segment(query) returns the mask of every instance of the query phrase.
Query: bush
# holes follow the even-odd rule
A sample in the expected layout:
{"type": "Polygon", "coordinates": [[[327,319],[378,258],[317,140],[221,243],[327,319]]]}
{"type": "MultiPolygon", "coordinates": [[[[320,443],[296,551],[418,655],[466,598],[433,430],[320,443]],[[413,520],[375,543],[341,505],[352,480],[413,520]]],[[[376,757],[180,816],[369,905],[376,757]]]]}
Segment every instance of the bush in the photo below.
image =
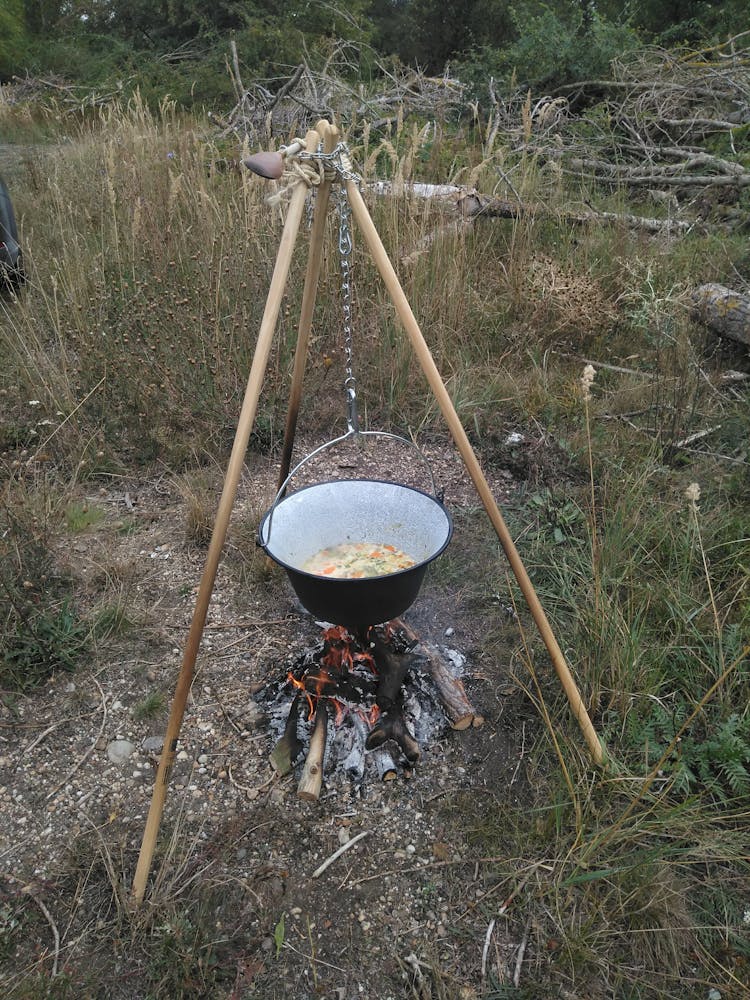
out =
{"type": "Polygon", "coordinates": [[[638,46],[638,36],[628,23],[616,23],[594,11],[586,24],[581,9],[577,7],[565,17],[545,4],[532,2],[519,4],[511,10],[518,38],[503,49],[487,46],[479,49],[453,64],[454,71],[461,79],[474,86],[477,96],[482,97],[482,89],[491,75],[500,84],[514,89],[518,86],[535,90],[552,89],[574,81],[609,76],[611,60],[638,46]]]}

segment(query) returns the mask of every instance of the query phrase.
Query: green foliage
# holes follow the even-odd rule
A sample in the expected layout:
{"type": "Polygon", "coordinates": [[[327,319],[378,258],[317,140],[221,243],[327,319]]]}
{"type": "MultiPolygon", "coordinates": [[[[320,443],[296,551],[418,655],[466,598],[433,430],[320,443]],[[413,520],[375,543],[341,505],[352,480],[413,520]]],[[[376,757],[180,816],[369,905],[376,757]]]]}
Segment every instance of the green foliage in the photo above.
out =
{"type": "MultiPolygon", "coordinates": [[[[664,774],[671,774],[673,791],[680,795],[703,795],[725,804],[747,797],[750,793],[750,715],[733,713],[708,732],[698,723],[681,736],[671,757],[664,767],[664,774]]],[[[670,743],[681,730],[689,715],[689,704],[681,700],[671,708],[666,704],[655,700],[650,702],[647,719],[638,719],[634,712],[628,718],[628,735],[634,745],[642,745],[647,760],[650,765],[656,764],[670,743]]]]}
{"type": "Polygon", "coordinates": [[[0,83],[10,78],[17,68],[22,65],[26,55],[28,40],[25,23],[23,0],[5,0],[0,8],[0,83]]]}
{"type": "Polygon", "coordinates": [[[56,575],[45,523],[34,511],[23,506],[23,498],[7,497],[0,509],[0,688],[12,692],[28,691],[43,683],[57,670],[73,671],[88,646],[89,631],[79,615],[72,598],[70,583],[56,575]]]}
{"type": "Polygon", "coordinates": [[[85,532],[89,528],[101,522],[105,515],[105,511],[86,501],[72,501],[67,506],[65,512],[65,523],[67,530],[74,534],[85,532]]]}
{"type": "Polygon", "coordinates": [[[104,640],[114,636],[125,635],[131,630],[134,624],[129,615],[123,599],[119,599],[100,607],[92,617],[91,632],[94,637],[99,640],[104,640]]]}
{"type": "Polygon", "coordinates": [[[639,42],[636,33],[628,23],[609,19],[597,11],[590,12],[587,18],[582,7],[568,5],[561,10],[558,6],[527,0],[510,7],[514,38],[501,47],[489,41],[473,48],[454,63],[454,72],[471,84],[480,99],[485,97],[487,81],[491,76],[502,86],[545,90],[578,80],[609,77],[611,60],[635,48],[639,42]]]}
{"type": "Polygon", "coordinates": [[[132,714],[135,721],[140,722],[150,720],[159,716],[165,706],[166,700],[164,694],[158,690],[150,693],[140,702],[134,706],[132,714]]]}

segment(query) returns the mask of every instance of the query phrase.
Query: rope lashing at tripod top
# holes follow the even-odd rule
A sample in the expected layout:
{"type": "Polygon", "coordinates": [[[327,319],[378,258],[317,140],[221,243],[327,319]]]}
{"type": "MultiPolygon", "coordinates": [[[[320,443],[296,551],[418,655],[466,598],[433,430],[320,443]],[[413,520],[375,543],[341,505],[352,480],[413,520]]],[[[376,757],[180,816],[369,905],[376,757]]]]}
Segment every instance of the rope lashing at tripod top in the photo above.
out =
{"type": "Polygon", "coordinates": [[[284,158],[284,171],[281,180],[285,181],[284,186],[266,199],[267,205],[277,205],[290,195],[299,180],[303,181],[309,189],[317,187],[325,179],[331,181],[339,177],[343,182],[353,180],[359,187],[362,178],[354,171],[347,144],[340,141],[332,152],[325,154],[322,150],[312,153],[297,148],[303,141],[296,138],[286,149],[291,151],[286,154],[284,148],[280,151],[284,158]]]}

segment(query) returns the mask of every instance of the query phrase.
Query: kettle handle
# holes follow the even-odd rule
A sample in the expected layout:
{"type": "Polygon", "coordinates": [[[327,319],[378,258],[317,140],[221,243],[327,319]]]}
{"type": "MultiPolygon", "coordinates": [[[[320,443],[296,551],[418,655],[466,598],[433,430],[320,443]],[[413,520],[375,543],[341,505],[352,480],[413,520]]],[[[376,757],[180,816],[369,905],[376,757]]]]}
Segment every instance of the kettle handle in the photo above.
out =
{"type": "Polygon", "coordinates": [[[289,482],[303,466],[323,452],[347,440],[357,437],[384,437],[407,444],[415,451],[426,466],[429,473],[431,486],[431,495],[442,504],[443,496],[438,494],[432,467],[419,447],[412,441],[402,436],[385,431],[362,431],[351,427],[346,433],[319,446],[302,459],[290,472],[280,487],[276,496],[269,510],[268,516],[265,520],[265,538],[259,534],[259,545],[266,546],[270,542],[270,538],[273,515],[278,504],[284,496],[289,482]]]}

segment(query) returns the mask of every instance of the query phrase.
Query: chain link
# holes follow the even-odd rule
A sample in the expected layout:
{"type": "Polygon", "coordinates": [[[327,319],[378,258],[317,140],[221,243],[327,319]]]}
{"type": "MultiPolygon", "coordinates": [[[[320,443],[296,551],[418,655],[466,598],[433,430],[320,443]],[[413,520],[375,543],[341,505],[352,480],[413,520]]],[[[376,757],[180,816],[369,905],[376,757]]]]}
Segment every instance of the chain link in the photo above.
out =
{"type": "MultiPolygon", "coordinates": [[[[339,256],[341,280],[345,365],[344,385],[347,407],[347,428],[350,433],[359,433],[356,388],[356,380],[353,369],[352,307],[351,302],[350,261],[353,246],[350,223],[350,207],[345,184],[340,184],[338,191],[339,233],[339,256]]],[[[295,154],[296,159],[308,161],[315,161],[330,178],[332,172],[343,182],[353,181],[359,187],[361,183],[361,176],[355,171],[346,143],[341,140],[330,153],[324,153],[320,145],[315,152],[301,151],[295,154]]]]}
{"type": "Polygon", "coordinates": [[[345,373],[344,386],[347,405],[347,425],[349,433],[359,431],[356,390],[356,381],[353,370],[353,352],[350,259],[353,247],[350,223],[350,208],[346,190],[342,185],[338,193],[339,227],[339,257],[341,276],[342,306],[345,360],[345,373]]]}
{"type": "Polygon", "coordinates": [[[344,181],[353,181],[359,186],[361,182],[361,177],[354,169],[347,144],[343,141],[338,143],[332,152],[326,154],[319,149],[315,152],[310,152],[303,150],[295,154],[295,158],[300,160],[317,161],[321,163],[323,167],[333,171],[344,181]]]}

